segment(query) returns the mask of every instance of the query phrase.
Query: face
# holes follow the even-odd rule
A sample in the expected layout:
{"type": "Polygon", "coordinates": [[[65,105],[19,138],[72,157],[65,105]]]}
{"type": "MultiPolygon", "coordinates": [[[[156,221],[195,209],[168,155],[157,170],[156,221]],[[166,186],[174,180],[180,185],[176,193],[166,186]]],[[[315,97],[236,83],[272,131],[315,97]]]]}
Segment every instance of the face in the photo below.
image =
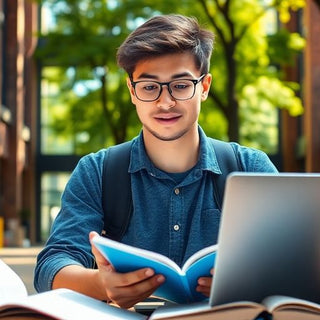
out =
{"type": "MultiPolygon", "coordinates": [[[[211,75],[207,74],[196,86],[194,96],[188,100],[176,100],[170,94],[167,86],[162,86],[162,92],[157,100],[150,102],[140,101],[136,96],[129,78],[127,82],[130,91],[132,103],[136,106],[138,116],[143,126],[143,132],[145,138],[151,135],[154,138],[164,141],[173,141],[192,134],[197,134],[198,118],[202,101],[206,100],[211,82],[211,75]]],[[[179,54],[171,54],[142,61],[138,63],[133,74],[133,81],[149,81],[168,82],[173,80],[186,79],[197,79],[201,76],[200,72],[196,67],[193,56],[188,53],[183,53],[179,54]]]]}

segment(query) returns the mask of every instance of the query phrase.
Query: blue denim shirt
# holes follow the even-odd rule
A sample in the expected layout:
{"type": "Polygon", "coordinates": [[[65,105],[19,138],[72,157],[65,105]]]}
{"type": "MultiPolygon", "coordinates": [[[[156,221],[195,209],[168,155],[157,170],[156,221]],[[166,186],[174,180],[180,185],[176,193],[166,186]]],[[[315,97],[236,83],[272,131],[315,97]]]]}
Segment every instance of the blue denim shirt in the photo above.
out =
{"type": "MultiPolygon", "coordinates": [[[[175,175],[169,174],[158,169],[152,164],[145,151],[142,133],[135,139],[132,146],[129,170],[131,174],[133,202],[134,209],[130,224],[122,240],[125,243],[164,254],[181,266],[191,255],[200,249],[216,243],[218,234],[221,213],[214,199],[212,173],[221,174],[212,145],[201,128],[199,126],[200,144],[199,158],[195,167],[177,181],[175,175]]],[[[108,156],[108,148],[85,156],[80,160],[69,180],[62,196],[61,210],[54,222],[51,233],[45,247],[39,255],[36,267],[34,284],[37,291],[43,291],[50,290],[54,276],[64,266],[78,264],[92,269],[94,262],[88,238],[89,231],[95,230],[100,233],[103,227],[103,213],[101,200],[102,168],[104,157],[108,156]]],[[[231,144],[238,154],[244,171],[253,172],[278,172],[266,154],[258,150],[241,146],[235,143],[231,144]]]]}

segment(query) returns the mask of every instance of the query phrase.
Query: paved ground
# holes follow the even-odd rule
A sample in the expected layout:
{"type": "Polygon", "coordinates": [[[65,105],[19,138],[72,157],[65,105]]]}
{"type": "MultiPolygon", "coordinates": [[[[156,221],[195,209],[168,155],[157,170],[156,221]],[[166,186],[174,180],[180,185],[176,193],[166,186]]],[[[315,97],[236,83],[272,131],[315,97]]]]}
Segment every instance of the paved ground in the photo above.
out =
{"type": "Polygon", "coordinates": [[[36,261],[36,257],[38,253],[41,249],[41,247],[33,247],[29,248],[0,248],[0,258],[16,272],[20,277],[23,281],[27,289],[28,294],[32,294],[36,292],[33,286],[33,277],[34,269],[36,261]]]}

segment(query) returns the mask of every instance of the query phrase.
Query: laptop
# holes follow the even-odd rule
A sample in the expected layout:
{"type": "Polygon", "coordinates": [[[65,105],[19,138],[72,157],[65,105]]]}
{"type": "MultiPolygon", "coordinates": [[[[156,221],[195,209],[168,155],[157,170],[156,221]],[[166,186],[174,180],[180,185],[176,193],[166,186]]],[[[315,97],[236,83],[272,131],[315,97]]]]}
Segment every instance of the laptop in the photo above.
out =
{"type": "MultiPolygon", "coordinates": [[[[284,173],[277,174],[261,173],[237,173],[229,174],[227,179],[218,242],[218,250],[214,268],[215,269],[209,301],[183,306],[166,307],[157,309],[152,315],[150,319],[165,319],[171,317],[175,319],[189,315],[191,319],[196,319],[200,314],[205,319],[211,319],[212,315],[209,310],[213,307],[218,308],[224,304],[240,301],[251,301],[259,303],[268,296],[275,295],[284,295],[320,303],[320,174],[284,173]]],[[[223,312],[222,317],[216,319],[226,319],[223,312]]]]}
{"type": "Polygon", "coordinates": [[[242,173],[233,173],[227,178],[218,243],[219,247],[215,265],[215,272],[210,299],[210,305],[214,306],[229,302],[245,300],[259,302],[269,295],[285,295],[320,303],[320,174],[292,174],[288,173],[272,174],[242,173]]]}

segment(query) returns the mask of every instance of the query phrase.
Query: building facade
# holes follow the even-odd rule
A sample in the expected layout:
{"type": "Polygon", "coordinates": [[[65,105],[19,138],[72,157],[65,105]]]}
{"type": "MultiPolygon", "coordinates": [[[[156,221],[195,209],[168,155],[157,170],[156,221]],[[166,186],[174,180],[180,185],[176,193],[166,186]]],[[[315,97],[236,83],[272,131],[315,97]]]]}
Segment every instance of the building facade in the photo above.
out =
{"type": "Polygon", "coordinates": [[[22,245],[25,238],[32,238],[34,224],[30,224],[34,219],[33,215],[35,211],[35,162],[37,115],[37,70],[33,55],[36,44],[35,34],[38,28],[38,9],[35,3],[25,0],[0,0],[0,15],[1,19],[0,40],[1,51],[0,62],[0,146],[0,215],[4,221],[4,245],[22,245]]]}

